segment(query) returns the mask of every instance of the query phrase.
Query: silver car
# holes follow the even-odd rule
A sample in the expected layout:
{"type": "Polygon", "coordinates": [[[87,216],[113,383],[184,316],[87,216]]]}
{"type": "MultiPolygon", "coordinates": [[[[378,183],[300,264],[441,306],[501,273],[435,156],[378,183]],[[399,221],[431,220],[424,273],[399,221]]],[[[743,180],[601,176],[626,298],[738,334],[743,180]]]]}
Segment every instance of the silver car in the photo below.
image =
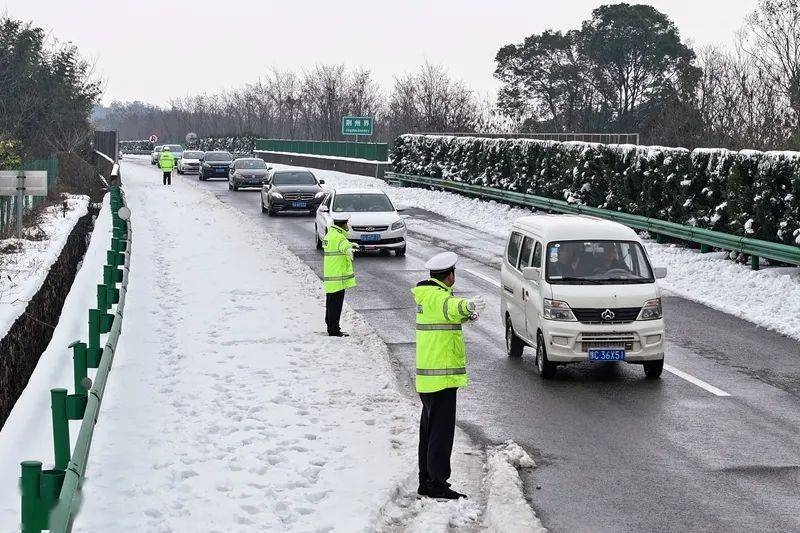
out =
{"type": "Polygon", "coordinates": [[[261,188],[266,179],[269,169],[265,161],[259,158],[239,158],[234,160],[229,171],[228,186],[229,190],[237,191],[239,188],[250,187],[256,187],[261,188]]]}

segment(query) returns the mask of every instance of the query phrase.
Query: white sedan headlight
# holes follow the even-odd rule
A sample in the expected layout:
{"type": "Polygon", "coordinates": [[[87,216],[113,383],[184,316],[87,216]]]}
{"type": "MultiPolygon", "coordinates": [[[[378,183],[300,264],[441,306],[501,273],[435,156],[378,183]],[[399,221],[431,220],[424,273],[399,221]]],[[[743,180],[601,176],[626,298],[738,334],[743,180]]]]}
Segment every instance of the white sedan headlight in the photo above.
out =
{"type": "Polygon", "coordinates": [[[391,225],[391,230],[395,231],[398,230],[405,228],[405,224],[403,220],[401,219],[391,225]]]}
{"type": "Polygon", "coordinates": [[[283,195],[281,193],[277,192],[271,192],[270,195],[271,196],[274,198],[279,199],[283,199],[283,195]]]}
{"type": "Polygon", "coordinates": [[[315,194],[315,199],[319,199],[325,196],[325,191],[321,191],[315,194]]]}
{"type": "Polygon", "coordinates": [[[567,303],[562,301],[548,299],[544,299],[543,304],[543,317],[548,320],[565,321],[577,321],[576,318],[567,303]]]}
{"type": "Polygon", "coordinates": [[[637,320],[655,320],[663,317],[662,303],[660,297],[655,299],[649,300],[645,303],[640,312],[637,320]]]}

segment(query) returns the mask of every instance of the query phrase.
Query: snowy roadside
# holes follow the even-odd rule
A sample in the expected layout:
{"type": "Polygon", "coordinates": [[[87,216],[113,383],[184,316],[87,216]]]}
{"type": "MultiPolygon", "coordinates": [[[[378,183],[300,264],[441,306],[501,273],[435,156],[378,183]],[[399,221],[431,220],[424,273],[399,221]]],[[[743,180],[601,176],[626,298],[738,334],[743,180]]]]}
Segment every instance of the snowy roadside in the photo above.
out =
{"type": "MultiPolygon", "coordinates": [[[[86,340],[88,310],[96,305],[96,285],[102,278],[103,267],[111,237],[111,217],[107,197],[96,221],[89,246],[63,307],[61,315],[48,347],[42,354],[35,370],[0,432],[0,531],[6,532],[19,531],[20,513],[20,497],[18,487],[21,460],[41,460],[47,468],[52,468],[53,446],[50,411],[50,389],[56,387],[71,387],[73,380],[71,351],[66,347],[76,339],[86,340]]],[[[79,422],[70,422],[73,441],[77,435],[79,422]]]]}
{"type": "Polygon", "coordinates": [[[0,240],[0,338],[3,338],[17,319],[25,310],[30,299],[38,292],[52,267],[59,257],[64,246],[77,221],[87,213],[88,205],[88,197],[80,195],[67,195],[67,211],[65,217],[61,204],[50,206],[45,209],[38,224],[32,227],[25,228],[26,238],[21,239],[11,238],[0,240]]]}
{"type": "MultiPolygon", "coordinates": [[[[654,265],[668,267],[668,277],[658,282],[667,291],[752,322],[757,325],[800,340],[800,268],[766,268],[754,272],[747,266],[723,259],[724,253],[701,254],[697,251],[671,245],[663,245],[647,240],[646,249],[654,265]]],[[[324,179],[328,187],[375,187],[383,189],[396,204],[420,208],[436,213],[456,222],[502,238],[507,236],[515,218],[532,214],[530,210],[462,196],[453,193],[415,188],[396,188],[374,178],[314,169],[315,174],[324,179]]],[[[479,251],[483,257],[501,259],[502,249],[479,251]]],[[[469,239],[458,243],[469,247],[469,239]]],[[[419,231],[426,232],[422,224],[419,231]]]]}
{"type": "Polygon", "coordinates": [[[385,530],[446,530],[454,523],[471,530],[491,529],[482,517],[492,515],[487,496],[498,492],[517,499],[522,523],[539,524],[522,495],[515,465],[509,470],[496,461],[484,462],[484,452],[460,434],[453,461],[464,466],[464,479],[453,479],[474,497],[469,501],[443,503],[415,498],[418,406],[401,393],[391,369],[387,347],[361,316],[346,308],[342,324],[354,336],[335,340],[324,335],[324,299],[318,277],[272,235],[250,232],[251,220],[190,180],[176,179],[172,188],[162,188],[154,171],[131,164],[122,170],[136,234],[124,327],[95,436],[83,494],[84,506],[75,523],[75,531],[116,531],[385,530]]]}

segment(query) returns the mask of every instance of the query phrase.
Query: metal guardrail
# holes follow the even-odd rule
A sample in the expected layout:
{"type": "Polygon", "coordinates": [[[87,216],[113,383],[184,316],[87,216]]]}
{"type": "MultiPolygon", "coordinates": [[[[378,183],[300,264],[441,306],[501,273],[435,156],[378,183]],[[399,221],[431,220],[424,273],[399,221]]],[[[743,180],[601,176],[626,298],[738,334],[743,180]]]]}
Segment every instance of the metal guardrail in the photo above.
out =
{"type": "Polygon", "coordinates": [[[46,530],[65,533],[71,530],[73,517],[79,505],[78,490],[85,473],[94,429],[122,327],[130,264],[131,227],[126,217],[119,214],[125,203],[120,187],[112,187],[110,191],[113,226],[111,245],[103,272],[103,284],[97,285],[97,308],[89,310],[89,327],[88,344],[77,340],[69,346],[73,351],[74,383],[75,393],[70,395],[65,388],[51,389],[51,398],[55,467],[50,470],[43,470],[41,461],[25,461],[21,463],[21,528],[24,533],[46,530]],[[82,420],[74,451],[70,458],[69,420],[82,420]],[[93,381],[87,377],[88,368],[98,368],[93,381]],[[104,348],[100,349],[100,335],[108,333],[104,348]],[[114,315],[107,312],[116,304],[114,315]]]}
{"type": "MultiPolygon", "coordinates": [[[[58,181],[59,163],[57,156],[53,155],[46,159],[33,160],[23,164],[22,166],[13,170],[47,171],[48,175],[48,191],[53,190],[58,181]]],[[[9,197],[0,197],[0,234],[13,222],[17,207],[17,198],[13,196],[9,197]]],[[[41,197],[24,196],[22,207],[23,212],[27,212],[43,202],[45,198],[41,197]]]]}
{"type": "Polygon", "coordinates": [[[256,139],[255,150],[313,155],[364,159],[383,163],[388,161],[388,143],[371,143],[336,141],[290,140],[278,139],[256,139]]]}
{"type": "Polygon", "coordinates": [[[391,184],[401,186],[409,184],[436,187],[460,193],[466,195],[497,200],[509,203],[551,211],[593,216],[618,222],[636,229],[645,230],[655,235],[659,242],[664,235],[700,244],[702,252],[707,252],[713,247],[740,252],[749,255],[752,269],[758,270],[760,257],[800,266],[800,247],[737,236],[717,231],[694,227],[647,217],[582,205],[533,195],[436,178],[409,175],[391,172],[387,172],[383,178],[391,184]]]}

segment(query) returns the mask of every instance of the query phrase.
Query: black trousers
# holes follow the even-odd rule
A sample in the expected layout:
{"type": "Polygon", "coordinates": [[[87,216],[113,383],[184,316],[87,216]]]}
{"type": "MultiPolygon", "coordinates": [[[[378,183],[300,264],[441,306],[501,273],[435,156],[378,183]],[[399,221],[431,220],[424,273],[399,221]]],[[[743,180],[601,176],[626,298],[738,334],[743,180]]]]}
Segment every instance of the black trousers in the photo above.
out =
{"type": "Polygon", "coordinates": [[[171,185],[171,171],[164,171],[163,174],[163,184],[166,185],[171,185]]]}
{"type": "Polygon", "coordinates": [[[435,392],[419,394],[422,404],[422,411],[420,420],[419,461],[419,476],[420,484],[439,486],[445,485],[451,474],[450,459],[453,445],[456,414],[456,400],[457,388],[450,388],[435,392]]]}
{"type": "Polygon", "coordinates": [[[326,294],[326,313],[325,318],[328,335],[337,335],[341,333],[340,326],[340,320],[345,294],[345,289],[335,292],[326,294]]]}

